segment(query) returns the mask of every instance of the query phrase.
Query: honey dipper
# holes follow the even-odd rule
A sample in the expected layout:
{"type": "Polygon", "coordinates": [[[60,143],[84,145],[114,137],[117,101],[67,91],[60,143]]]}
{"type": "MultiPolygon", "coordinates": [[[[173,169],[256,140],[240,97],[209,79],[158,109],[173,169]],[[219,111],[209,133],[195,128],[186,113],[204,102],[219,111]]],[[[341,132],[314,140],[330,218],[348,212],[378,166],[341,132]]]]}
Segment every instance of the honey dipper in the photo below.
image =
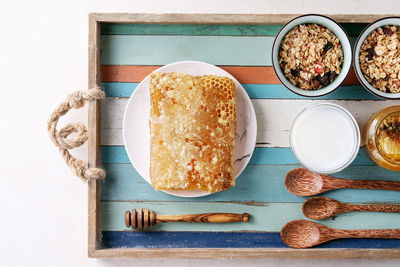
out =
{"type": "Polygon", "coordinates": [[[176,215],[157,215],[154,211],[144,208],[137,211],[134,209],[131,211],[127,210],[125,214],[125,221],[126,227],[141,230],[146,230],[157,223],[168,222],[192,222],[215,223],[243,222],[248,222],[250,219],[250,215],[247,213],[240,214],[232,213],[206,213],[198,214],[176,215]]]}

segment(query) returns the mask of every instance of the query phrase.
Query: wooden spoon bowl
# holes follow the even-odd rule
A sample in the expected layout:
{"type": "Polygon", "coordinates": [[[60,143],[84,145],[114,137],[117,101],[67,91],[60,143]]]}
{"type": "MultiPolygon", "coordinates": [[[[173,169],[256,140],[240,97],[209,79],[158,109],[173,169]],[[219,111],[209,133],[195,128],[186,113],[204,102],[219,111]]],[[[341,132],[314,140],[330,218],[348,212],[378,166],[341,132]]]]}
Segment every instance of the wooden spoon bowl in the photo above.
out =
{"type": "Polygon", "coordinates": [[[320,233],[319,229],[318,224],[310,221],[304,220],[296,220],[288,223],[282,228],[281,233],[281,238],[284,243],[289,246],[295,248],[305,248],[315,246],[318,242],[320,238],[320,233]]]}
{"type": "Polygon", "coordinates": [[[340,212],[340,209],[344,203],[335,200],[324,197],[313,197],[306,200],[303,204],[302,209],[303,213],[307,218],[314,219],[324,219],[335,215],[342,212],[340,212]]]}
{"type": "Polygon", "coordinates": [[[301,196],[310,196],[322,193],[331,190],[343,188],[368,189],[381,190],[385,190],[400,191],[400,182],[396,181],[384,181],[362,180],[342,179],[333,177],[326,175],[314,173],[304,168],[297,168],[288,172],[285,178],[285,185],[288,191],[296,195],[301,196]]]}
{"type": "Polygon", "coordinates": [[[296,220],[288,223],[281,229],[281,238],[284,243],[290,247],[297,248],[306,248],[318,245],[325,242],[342,238],[377,238],[396,239],[400,239],[400,229],[379,229],[357,230],[344,230],[331,228],[308,220],[296,220]]]}
{"type": "Polygon", "coordinates": [[[297,168],[289,171],[285,177],[285,185],[288,191],[296,195],[301,196],[307,196],[317,194],[321,190],[323,185],[323,181],[320,175],[315,173],[311,172],[304,168],[297,168]]]}
{"type": "Polygon", "coordinates": [[[353,211],[362,211],[385,212],[400,212],[400,205],[392,204],[367,204],[357,205],[345,203],[332,199],[324,197],[313,197],[306,200],[303,204],[302,209],[303,213],[307,218],[314,219],[324,219],[343,213],[353,211]]]}

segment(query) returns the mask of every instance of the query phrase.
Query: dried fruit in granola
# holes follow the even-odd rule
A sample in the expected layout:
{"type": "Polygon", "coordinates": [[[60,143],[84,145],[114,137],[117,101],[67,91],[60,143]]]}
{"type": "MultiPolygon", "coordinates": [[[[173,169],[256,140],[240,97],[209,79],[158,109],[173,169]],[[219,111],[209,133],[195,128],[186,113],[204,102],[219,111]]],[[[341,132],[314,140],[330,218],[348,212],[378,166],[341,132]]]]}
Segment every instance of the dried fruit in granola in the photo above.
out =
{"type": "Polygon", "coordinates": [[[359,58],[360,66],[362,72],[366,80],[375,88],[383,92],[392,93],[400,93],[400,27],[393,25],[385,25],[387,26],[380,27],[371,32],[363,42],[361,46],[359,58]]]}
{"type": "Polygon", "coordinates": [[[341,71],[343,63],[343,51],[339,40],[330,30],[323,26],[315,24],[307,24],[294,27],[284,38],[280,44],[279,59],[280,66],[286,77],[291,83],[300,88],[306,90],[317,90],[330,84],[341,71]]]}

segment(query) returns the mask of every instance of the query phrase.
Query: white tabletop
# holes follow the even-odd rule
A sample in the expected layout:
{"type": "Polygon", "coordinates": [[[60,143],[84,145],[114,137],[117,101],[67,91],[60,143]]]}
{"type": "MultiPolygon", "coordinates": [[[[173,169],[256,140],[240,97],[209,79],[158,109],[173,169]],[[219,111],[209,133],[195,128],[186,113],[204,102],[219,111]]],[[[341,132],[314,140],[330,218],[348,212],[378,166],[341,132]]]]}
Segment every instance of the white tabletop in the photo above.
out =
{"type": "MultiPolygon", "coordinates": [[[[0,78],[0,120],[1,124],[0,181],[1,211],[0,266],[115,266],[119,265],[150,266],[248,266],[252,265],[291,266],[324,266],[354,265],[375,266],[379,264],[400,264],[400,261],[322,260],[290,260],[274,259],[240,260],[102,260],[87,258],[87,185],[72,174],[49,139],[46,128],[46,122],[50,113],[68,94],[78,89],[87,89],[87,50],[88,36],[87,13],[92,12],[170,13],[330,13],[345,14],[394,13],[399,10],[395,0],[389,1],[367,1],[345,0],[315,1],[249,0],[245,1],[235,0],[208,0],[140,1],[136,0],[106,1],[77,0],[63,1],[39,0],[34,1],[22,0],[18,1],[3,0],[1,5],[0,78]]],[[[60,127],[66,122],[78,121],[87,122],[87,107],[67,115],[61,122],[60,127]]],[[[83,159],[87,156],[87,147],[74,150],[74,155],[83,159]]]]}

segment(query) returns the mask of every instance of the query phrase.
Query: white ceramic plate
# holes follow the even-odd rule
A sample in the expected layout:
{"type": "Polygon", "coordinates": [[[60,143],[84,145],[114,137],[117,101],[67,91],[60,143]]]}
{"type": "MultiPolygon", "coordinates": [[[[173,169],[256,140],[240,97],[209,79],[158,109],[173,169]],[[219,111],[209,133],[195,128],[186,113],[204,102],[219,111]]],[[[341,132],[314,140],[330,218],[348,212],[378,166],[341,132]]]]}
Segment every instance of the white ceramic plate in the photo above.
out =
{"type": "MultiPolygon", "coordinates": [[[[234,151],[234,170],[235,178],[237,178],[248,164],[255,147],[257,128],[255,112],[249,97],[239,82],[231,75],[227,72],[216,66],[206,63],[194,61],[182,61],[180,62],[172,63],[155,70],[159,72],[180,72],[192,75],[216,75],[230,77],[234,82],[237,89],[237,120],[236,143],[234,151]]],[[[149,81],[148,75],[137,87],[131,97],[126,108],[123,123],[123,137],[126,151],[133,165],[139,173],[147,182],[151,184],[149,172],[150,164],[150,135],[149,122],[150,104],[149,81]]],[[[200,190],[175,191],[169,191],[165,192],[172,195],[182,197],[198,197],[211,194],[200,190]]]]}

